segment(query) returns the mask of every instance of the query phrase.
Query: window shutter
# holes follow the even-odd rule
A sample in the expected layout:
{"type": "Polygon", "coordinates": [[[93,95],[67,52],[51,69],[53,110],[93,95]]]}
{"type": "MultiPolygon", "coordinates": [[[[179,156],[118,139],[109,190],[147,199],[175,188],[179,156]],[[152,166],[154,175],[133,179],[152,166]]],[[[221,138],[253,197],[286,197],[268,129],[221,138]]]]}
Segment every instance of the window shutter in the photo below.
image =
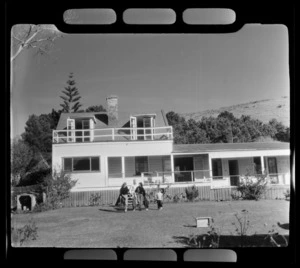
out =
{"type": "Polygon", "coordinates": [[[68,118],[67,121],[67,141],[70,142],[75,142],[75,119],[72,119],[68,118]]]}
{"type": "Polygon", "coordinates": [[[136,131],[137,125],[137,121],[136,117],[130,117],[130,121],[131,135],[131,140],[136,140],[137,138],[137,129],[136,131]]]}
{"type": "Polygon", "coordinates": [[[94,127],[94,120],[92,119],[90,119],[90,130],[91,128],[90,133],[90,141],[94,141],[94,129],[93,131],[94,127]]]}

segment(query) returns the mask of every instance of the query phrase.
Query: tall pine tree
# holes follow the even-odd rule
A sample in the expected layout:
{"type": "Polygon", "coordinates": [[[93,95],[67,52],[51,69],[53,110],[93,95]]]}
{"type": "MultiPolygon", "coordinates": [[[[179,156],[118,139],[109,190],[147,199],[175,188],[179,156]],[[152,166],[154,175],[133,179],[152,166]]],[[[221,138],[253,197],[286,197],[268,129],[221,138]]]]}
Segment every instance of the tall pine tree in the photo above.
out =
{"type": "Polygon", "coordinates": [[[67,82],[67,87],[64,88],[66,89],[61,92],[65,94],[65,96],[60,96],[63,100],[63,104],[60,104],[61,107],[62,105],[62,112],[70,113],[77,112],[80,107],[82,106],[79,101],[81,97],[79,94],[78,90],[75,85],[76,84],[74,79],[73,78],[73,73],[70,73],[69,78],[69,79],[67,82]]]}

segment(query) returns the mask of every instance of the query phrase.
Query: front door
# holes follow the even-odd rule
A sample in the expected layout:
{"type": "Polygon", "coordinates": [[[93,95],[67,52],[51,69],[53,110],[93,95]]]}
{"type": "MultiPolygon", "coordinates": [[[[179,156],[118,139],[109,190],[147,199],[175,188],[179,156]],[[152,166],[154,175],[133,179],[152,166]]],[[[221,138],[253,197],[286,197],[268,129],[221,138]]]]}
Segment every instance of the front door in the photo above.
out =
{"type": "Polygon", "coordinates": [[[268,160],[268,165],[269,175],[271,179],[271,183],[276,183],[274,184],[278,183],[278,177],[277,162],[276,157],[269,157],[268,160]]]}
{"type": "Polygon", "coordinates": [[[229,166],[229,170],[230,182],[231,186],[238,186],[239,182],[239,173],[238,164],[238,160],[229,160],[228,162],[229,166]]]}

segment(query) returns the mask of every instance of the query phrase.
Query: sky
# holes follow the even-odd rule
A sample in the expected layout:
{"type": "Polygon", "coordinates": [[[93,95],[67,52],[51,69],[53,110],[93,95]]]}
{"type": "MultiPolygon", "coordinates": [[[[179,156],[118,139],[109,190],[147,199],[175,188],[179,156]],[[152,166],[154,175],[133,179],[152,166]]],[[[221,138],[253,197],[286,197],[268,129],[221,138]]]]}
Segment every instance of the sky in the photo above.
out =
{"type": "Polygon", "coordinates": [[[81,102],[84,109],[92,105],[106,105],[105,98],[109,95],[117,95],[119,99],[119,112],[149,112],[163,109],[166,113],[170,111],[181,113],[195,112],[266,99],[274,99],[289,95],[288,42],[288,29],[282,25],[270,25],[250,24],[245,26],[236,33],[222,34],[83,34],[66,35],[62,38],[56,40],[49,56],[35,56],[33,49],[27,49],[21,52],[17,57],[12,68],[11,104],[12,136],[20,135],[24,130],[25,123],[30,115],[35,114],[50,113],[53,108],[58,110],[63,100],[59,97],[66,84],[70,72],[73,72],[77,87],[81,96],[81,102]]]}

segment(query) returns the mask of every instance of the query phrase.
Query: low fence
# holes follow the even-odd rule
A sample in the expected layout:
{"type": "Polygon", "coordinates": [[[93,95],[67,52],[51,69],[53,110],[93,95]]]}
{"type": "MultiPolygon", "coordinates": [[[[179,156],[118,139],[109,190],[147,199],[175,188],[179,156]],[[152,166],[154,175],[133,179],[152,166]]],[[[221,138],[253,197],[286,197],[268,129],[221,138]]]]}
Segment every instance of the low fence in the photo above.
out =
{"type": "MultiPolygon", "coordinates": [[[[71,192],[69,198],[63,201],[63,207],[73,207],[88,206],[90,201],[91,196],[94,194],[101,194],[101,203],[104,205],[110,205],[115,203],[117,199],[119,194],[119,190],[117,189],[115,190],[101,190],[97,191],[77,192],[71,192]]],[[[209,186],[197,186],[199,194],[197,199],[203,201],[232,201],[232,194],[236,193],[236,188],[217,188],[213,189],[209,186]]],[[[263,198],[266,199],[285,199],[284,193],[291,187],[287,185],[285,186],[269,186],[263,198]]],[[[167,192],[171,197],[177,194],[181,194],[185,195],[185,189],[188,187],[170,187],[167,192]]],[[[154,188],[150,189],[146,189],[147,193],[156,189],[154,188]]],[[[170,200],[166,199],[166,202],[173,202],[170,200]]]]}

